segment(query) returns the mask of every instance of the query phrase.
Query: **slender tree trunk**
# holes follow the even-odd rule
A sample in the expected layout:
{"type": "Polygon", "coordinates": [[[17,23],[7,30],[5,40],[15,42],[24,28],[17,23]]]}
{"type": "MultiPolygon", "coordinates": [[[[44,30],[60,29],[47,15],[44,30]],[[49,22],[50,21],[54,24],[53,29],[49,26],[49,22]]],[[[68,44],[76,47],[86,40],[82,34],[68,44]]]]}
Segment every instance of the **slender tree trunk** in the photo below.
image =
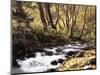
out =
{"type": "Polygon", "coordinates": [[[85,7],[84,18],[84,22],[83,27],[81,31],[81,33],[79,37],[80,39],[82,37],[83,33],[86,23],[86,16],[87,6],[85,7]]]}
{"type": "Polygon", "coordinates": [[[45,19],[43,8],[41,4],[42,3],[37,3],[39,9],[41,21],[42,21],[43,25],[45,31],[48,31],[47,24],[46,20],[45,19]]]}
{"type": "Polygon", "coordinates": [[[50,9],[50,4],[48,2],[46,5],[45,3],[47,14],[48,12],[49,22],[50,24],[53,29],[56,29],[56,26],[54,25],[52,15],[50,9]]]}
{"type": "Polygon", "coordinates": [[[56,20],[54,24],[56,26],[59,20],[59,3],[57,6],[55,5],[57,15],[56,20]]]}
{"type": "Polygon", "coordinates": [[[70,36],[71,40],[73,37],[74,28],[75,22],[75,5],[73,5],[72,8],[72,23],[70,36]]]}

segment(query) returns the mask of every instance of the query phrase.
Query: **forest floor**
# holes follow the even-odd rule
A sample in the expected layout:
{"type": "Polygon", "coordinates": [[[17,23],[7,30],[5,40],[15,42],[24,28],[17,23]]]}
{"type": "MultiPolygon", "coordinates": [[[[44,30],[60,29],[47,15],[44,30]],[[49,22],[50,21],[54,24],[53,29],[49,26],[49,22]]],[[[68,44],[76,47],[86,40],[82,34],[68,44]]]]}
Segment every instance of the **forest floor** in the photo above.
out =
{"type": "Polygon", "coordinates": [[[91,70],[96,69],[96,51],[94,50],[87,50],[79,54],[77,54],[73,56],[68,59],[65,60],[64,63],[59,66],[59,68],[57,68],[57,71],[63,71],[76,70],[89,70],[93,69],[91,70]]]}

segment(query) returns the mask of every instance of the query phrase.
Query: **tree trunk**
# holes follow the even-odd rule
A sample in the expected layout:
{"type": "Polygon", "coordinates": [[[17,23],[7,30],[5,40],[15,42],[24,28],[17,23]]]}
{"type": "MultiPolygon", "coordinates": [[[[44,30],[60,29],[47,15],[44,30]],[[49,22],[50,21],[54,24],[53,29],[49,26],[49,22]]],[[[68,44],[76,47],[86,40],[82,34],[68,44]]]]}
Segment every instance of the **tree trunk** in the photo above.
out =
{"type": "Polygon", "coordinates": [[[72,8],[72,23],[70,36],[71,40],[73,37],[74,28],[75,24],[74,26],[75,22],[75,5],[73,5],[72,8]]]}
{"type": "Polygon", "coordinates": [[[56,20],[54,24],[56,26],[59,20],[59,4],[57,5],[55,5],[57,15],[56,20]]]}
{"type": "Polygon", "coordinates": [[[49,23],[53,29],[56,29],[56,26],[54,25],[52,15],[50,9],[50,4],[48,2],[46,5],[45,3],[46,10],[48,14],[49,19],[49,23]]]}
{"type": "Polygon", "coordinates": [[[84,22],[83,27],[81,33],[79,37],[80,39],[82,37],[83,33],[86,23],[86,16],[87,6],[85,7],[84,18],[84,22]]]}
{"type": "Polygon", "coordinates": [[[41,21],[42,21],[43,25],[45,31],[48,31],[47,24],[46,20],[45,19],[43,8],[41,4],[42,3],[37,3],[39,9],[41,21]]]}

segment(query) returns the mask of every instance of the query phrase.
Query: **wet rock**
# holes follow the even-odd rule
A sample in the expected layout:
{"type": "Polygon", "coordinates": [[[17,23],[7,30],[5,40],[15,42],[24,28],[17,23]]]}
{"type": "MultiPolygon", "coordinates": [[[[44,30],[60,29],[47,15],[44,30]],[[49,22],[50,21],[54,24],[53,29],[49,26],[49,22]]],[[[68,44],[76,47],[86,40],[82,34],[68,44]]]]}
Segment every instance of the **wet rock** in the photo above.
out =
{"type": "Polygon", "coordinates": [[[84,53],[86,52],[81,52],[76,56],[79,57],[84,57],[84,53]]]}
{"type": "Polygon", "coordinates": [[[65,58],[68,58],[70,56],[66,55],[65,54],[65,58]]]}
{"type": "Polygon", "coordinates": [[[56,49],[57,52],[61,52],[62,50],[58,48],[59,49],[56,49]]]}
{"type": "Polygon", "coordinates": [[[53,52],[51,51],[46,51],[46,53],[45,51],[46,55],[51,56],[53,55],[53,52]]]}
{"type": "Polygon", "coordinates": [[[70,51],[66,54],[69,56],[70,56],[74,55],[78,53],[78,51],[70,51]]]}
{"type": "Polygon", "coordinates": [[[57,65],[59,63],[55,60],[51,62],[51,65],[57,65]]]}
{"type": "Polygon", "coordinates": [[[65,61],[62,59],[58,59],[59,64],[60,63],[63,63],[65,61]]]}
{"type": "Polygon", "coordinates": [[[30,54],[26,57],[28,58],[32,57],[35,58],[36,56],[37,55],[33,53],[31,54],[30,54]]]}
{"type": "Polygon", "coordinates": [[[90,62],[91,65],[96,65],[96,59],[91,59],[90,62]]]}

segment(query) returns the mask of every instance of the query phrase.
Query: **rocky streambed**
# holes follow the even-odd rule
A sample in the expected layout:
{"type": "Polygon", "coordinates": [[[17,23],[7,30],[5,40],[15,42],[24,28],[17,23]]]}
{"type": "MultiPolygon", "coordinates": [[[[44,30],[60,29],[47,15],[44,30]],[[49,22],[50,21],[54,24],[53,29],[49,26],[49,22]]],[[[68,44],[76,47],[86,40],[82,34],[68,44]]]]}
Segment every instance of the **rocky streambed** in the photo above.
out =
{"type": "Polygon", "coordinates": [[[12,67],[12,73],[28,73],[43,72],[49,72],[60,71],[75,70],[91,69],[95,69],[96,67],[96,53],[94,45],[86,43],[84,44],[74,43],[76,44],[69,44],[61,46],[53,47],[49,48],[45,48],[40,52],[38,51],[33,53],[33,56],[29,57],[24,57],[24,59],[16,59],[17,62],[20,67],[19,68],[15,67],[12,67]]]}

